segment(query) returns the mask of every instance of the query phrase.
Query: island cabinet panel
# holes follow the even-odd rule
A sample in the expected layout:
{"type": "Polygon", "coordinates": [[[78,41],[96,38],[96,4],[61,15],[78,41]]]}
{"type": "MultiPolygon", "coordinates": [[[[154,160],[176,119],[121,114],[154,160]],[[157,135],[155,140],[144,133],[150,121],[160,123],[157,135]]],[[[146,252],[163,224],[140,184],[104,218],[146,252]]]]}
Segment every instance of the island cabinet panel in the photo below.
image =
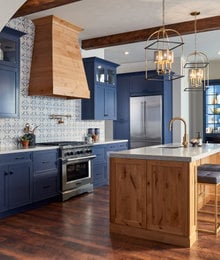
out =
{"type": "Polygon", "coordinates": [[[196,196],[197,188],[197,166],[200,162],[199,161],[189,162],[178,161],[148,160],[132,158],[122,158],[110,157],[110,232],[146,239],[163,242],[186,247],[191,247],[193,243],[197,240],[196,220],[197,210],[196,196]]]}
{"type": "Polygon", "coordinates": [[[111,186],[111,210],[110,214],[111,218],[111,222],[119,224],[126,225],[133,227],[137,227],[144,228],[146,227],[146,167],[146,161],[141,160],[118,159],[117,162],[114,159],[111,166],[112,170],[111,180],[110,178],[111,186]]]}
{"type": "Polygon", "coordinates": [[[157,231],[181,235],[187,235],[187,228],[189,223],[185,223],[184,221],[187,217],[189,209],[189,200],[185,200],[188,193],[188,187],[189,177],[187,173],[188,169],[187,163],[175,162],[177,163],[171,162],[172,163],[166,162],[151,161],[148,163],[147,174],[147,228],[151,230],[159,230],[157,231]]]}

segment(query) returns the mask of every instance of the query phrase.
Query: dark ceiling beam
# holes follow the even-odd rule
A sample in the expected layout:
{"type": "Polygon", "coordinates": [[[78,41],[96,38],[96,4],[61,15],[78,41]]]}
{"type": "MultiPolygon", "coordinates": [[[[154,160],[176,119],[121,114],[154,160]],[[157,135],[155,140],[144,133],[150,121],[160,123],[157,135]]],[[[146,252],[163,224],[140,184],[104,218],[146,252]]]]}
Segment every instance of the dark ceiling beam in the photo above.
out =
{"type": "MultiPolygon", "coordinates": [[[[81,47],[86,50],[93,49],[108,47],[132,43],[144,41],[146,41],[149,36],[154,32],[160,28],[161,27],[153,27],[155,28],[151,28],[133,31],[122,33],[106,36],[88,39],[86,40],[82,40],[82,44],[81,47]]],[[[203,32],[215,30],[219,30],[220,28],[220,16],[217,16],[213,17],[205,18],[201,19],[197,19],[197,32],[203,32]]],[[[166,25],[165,28],[173,29],[178,31],[181,35],[185,35],[194,33],[194,20],[192,21],[188,21],[174,24],[166,25]]]]}
{"type": "Polygon", "coordinates": [[[14,18],[27,15],[33,13],[42,11],[60,6],[68,4],[79,1],[82,1],[80,0],[27,0],[18,10],[14,15],[13,18],[14,18]]]}

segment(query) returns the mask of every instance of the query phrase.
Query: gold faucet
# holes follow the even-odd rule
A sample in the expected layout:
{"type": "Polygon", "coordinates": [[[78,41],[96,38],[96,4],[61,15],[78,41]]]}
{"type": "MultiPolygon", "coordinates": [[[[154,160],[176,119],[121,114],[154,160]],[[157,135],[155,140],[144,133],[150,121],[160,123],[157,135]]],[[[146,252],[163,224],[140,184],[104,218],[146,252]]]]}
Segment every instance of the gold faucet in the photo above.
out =
{"type": "Polygon", "coordinates": [[[186,148],[188,147],[188,140],[187,140],[188,138],[186,126],[186,122],[183,118],[179,117],[175,117],[171,119],[169,123],[169,129],[171,132],[173,122],[177,120],[179,120],[183,122],[184,124],[184,134],[182,143],[185,149],[186,148]]]}

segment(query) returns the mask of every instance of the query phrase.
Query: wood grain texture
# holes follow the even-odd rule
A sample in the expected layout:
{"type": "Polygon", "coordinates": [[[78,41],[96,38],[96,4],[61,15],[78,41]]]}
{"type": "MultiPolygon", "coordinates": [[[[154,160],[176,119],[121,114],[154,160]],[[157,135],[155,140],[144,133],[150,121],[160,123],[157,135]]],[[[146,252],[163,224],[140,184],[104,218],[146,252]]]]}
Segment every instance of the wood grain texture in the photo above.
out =
{"type": "Polygon", "coordinates": [[[40,18],[33,21],[35,25],[35,38],[30,76],[29,95],[52,96],[74,98],[89,98],[90,94],[85,73],[78,41],[78,34],[82,29],[59,18],[54,16],[48,16],[46,17],[40,18]]]}
{"type": "Polygon", "coordinates": [[[146,228],[146,164],[146,160],[141,160],[118,159],[116,163],[112,162],[111,167],[113,171],[111,175],[111,193],[112,197],[111,202],[111,218],[114,223],[131,226],[135,227],[146,228]]]}
{"type": "Polygon", "coordinates": [[[60,6],[76,2],[80,1],[82,0],[27,0],[18,10],[14,15],[13,18],[14,18],[27,15],[33,13],[42,11],[60,6]]]}
{"type": "Polygon", "coordinates": [[[111,232],[115,233],[122,234],[164,242],[187,247],[191,247],[197,239],[196,222],[196,190],[195,186],[197,185],[195,174],[196,165],[195,163],[152,160],[144,160],[120,158],[110,158],[110,213],[111,219],[110,228],[111,232]],[[138,186],[138,189],[133,188],[138,186]]]}
{"type": "Polygon", "coordinates": [[[48,259],[53,260],[114,260],[169,260],[173,259],[190,260],[200,259],[207,260],[213,259],[214,260],[220,259],[220,253],[219,249],[220,243],[220,237],[211,234],[203,233],[199,233],[198,241],[193,245],[191,249],[178,247],[171,245],[115,234],[109,234],[109,187],[106,186],[96,190],[92,193],[73,198],[63,203],[59,202],[52,203],[37,209],[27,211],[5,219],[0,219],[0,259],[27,260],[44,260],[48,259]]]}
{"type": "MultiPolygon", "coordinates": [[[[100,37],[83,40],[82,41],[82,48],[87,50],[90,49],[102,48],[119,45],[133,43],[137,42],[146,41],[149,36],[154,32],[159,29],[161,28],[159,27],[155,27],[153,28],[148,28],[134,31],[119,33],[117,34],[100,37]]],[[[219,30],[220,28],[220,16],[214,16],[216,17],[212,17],[200,19],[197,20],[197,32],[203,32],[215,30],[219,30]]],[[[166,28],[177,30],[181,35],[185,35],[194,33],[194,20],[190,21],[184,22],[179,23],[166,25],[166,28]]]]}

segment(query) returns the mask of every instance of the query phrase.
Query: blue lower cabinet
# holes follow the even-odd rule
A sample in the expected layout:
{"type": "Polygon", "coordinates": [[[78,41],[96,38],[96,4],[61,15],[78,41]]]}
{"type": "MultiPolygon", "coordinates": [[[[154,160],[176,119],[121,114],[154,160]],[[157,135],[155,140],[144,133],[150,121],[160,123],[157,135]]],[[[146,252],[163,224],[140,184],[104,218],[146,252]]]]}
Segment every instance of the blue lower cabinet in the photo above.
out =
{"type": "Polygon", "coordinates": [[[93,184],[94,188],[97,188],[109,184],[108,164],[108,154],[110,151],[114,151],[127,150],[128,148],[128,142],[126,141],[124,142],[120,142],[108,144],[100,145],[94,145],[93,149],[93,153],[97,156],[96,157],[93,161],[93,184]]]}
{"type": "Polygon", "coordinates": [[[14,209],[32,203],[32,172],[31,153],[20,153],[17,154],[2,155],[0,159],[0,212],[14,209]]]}
{"type": "Polygon", "coordinates": [[[97,164],[93,165],[93,184],[94,188],[100,187],[107,184],[107,168],[106,163],[99,163],[101,164],[97,164]]]}
{"type": "Polygon", "coordinates": [[[38,204],[34,202],[44,203],[46,201],[54,197],[57,198],[59,194],[60,186],[60,175],[58,159],[58,150],[54,149],[50,150],[46,150],[33,152],[23,152],[6,154],[0,155],[0,217],[11,215],[30,208],[38,204]]]}
{"type": "Polygon", "coordinates": [[[57,172],[52,172],[50,173],[39,174],[39,175],[34,177],[33,199],[34,201],[38,201],[50,198],[55,196],[58,195],[59,188],[58,185],[58,179],[57,172]]]}
{"type": "Polygon", "coordinates": [[[58,154],[58,150],[54,149],[50,150],[40,151],[33,152],[33,167],[34,165],[33,174],[33,198],[34,202],[39,201],[53,197],[57,196],[59,193],[59,180],[60,178],[59,173],[58,154]]]}

